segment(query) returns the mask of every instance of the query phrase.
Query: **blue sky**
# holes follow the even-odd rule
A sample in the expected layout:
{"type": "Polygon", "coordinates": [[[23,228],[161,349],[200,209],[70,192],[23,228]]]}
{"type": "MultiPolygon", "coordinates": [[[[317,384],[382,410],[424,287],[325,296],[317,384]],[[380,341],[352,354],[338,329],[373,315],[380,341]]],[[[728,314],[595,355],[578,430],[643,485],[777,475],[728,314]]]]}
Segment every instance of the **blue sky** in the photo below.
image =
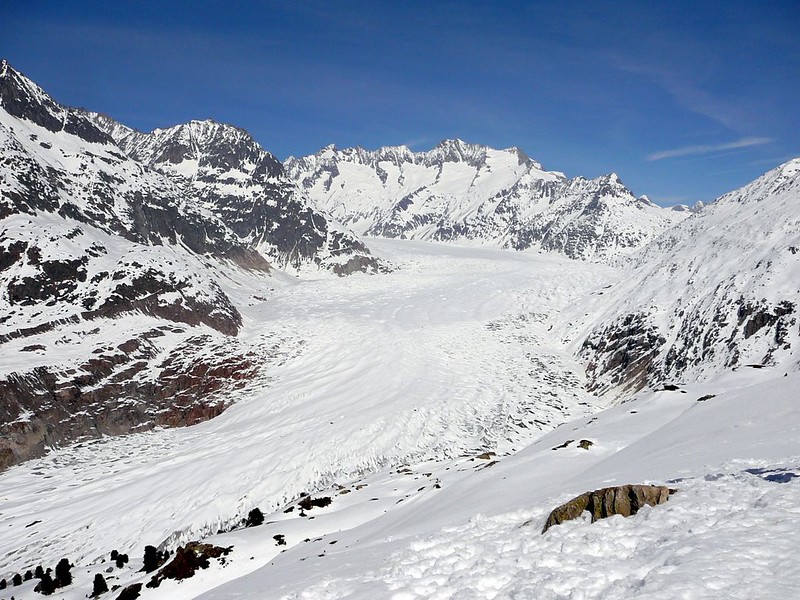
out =
{"type": "Polygon", "coordinates": [[[647,194],[662,205],[713,199],[800,153],[800,1],[724,2],[352,2],[53,2],[0,0],[0,54],[63,103],[102,111],[142,131],[205,117],[242,126],[278,158],[311,153],[326,145],[375,147],[404,143],[416,150],[429,149],[442,139],[456,137],[497,147],[518,146],[549,169],[591,177],[615,171],[636,194],[647,194]]]}

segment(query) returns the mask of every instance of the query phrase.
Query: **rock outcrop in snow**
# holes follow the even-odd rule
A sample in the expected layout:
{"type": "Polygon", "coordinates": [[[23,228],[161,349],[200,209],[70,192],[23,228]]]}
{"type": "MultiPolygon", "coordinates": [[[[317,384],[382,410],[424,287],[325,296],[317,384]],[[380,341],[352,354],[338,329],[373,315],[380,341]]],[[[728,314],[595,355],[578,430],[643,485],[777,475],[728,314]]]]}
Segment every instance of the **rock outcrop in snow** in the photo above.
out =
{"type": "Polygon", "coordinates": [[[544,533],[553,526],[581,517],[585,511],[591,514],[591,522],[617,515],[627,517],[635,514],[645,505],[654,506],[662,504],[668,500],[670,495],[677,491],[666,486],[644,485],[628,485],[609,487],[584,493],[561,505],[552,510],[548,516],[542,531],[544,533]]]}
{"type": "Polygon", "coordinates": [[[582,178],[569,179],[559,172],[548,171],[517,148],[498,150],[457,140],[445,140],[430,151],[414,153],[404,146],[381,148],[375,151],[354,148],[339,150],[330,145],[313,156],[288,159],[285,163],[288,172],[322,208],[356,231],[367,235],[491,245],[520,250],[531,248],[561,253],[574,259],[604,260],[636,250],[668,227],[684,218],[689,212],[664,210],[643,197],[637,199],[614,174],[590,180],[582,178]]]}

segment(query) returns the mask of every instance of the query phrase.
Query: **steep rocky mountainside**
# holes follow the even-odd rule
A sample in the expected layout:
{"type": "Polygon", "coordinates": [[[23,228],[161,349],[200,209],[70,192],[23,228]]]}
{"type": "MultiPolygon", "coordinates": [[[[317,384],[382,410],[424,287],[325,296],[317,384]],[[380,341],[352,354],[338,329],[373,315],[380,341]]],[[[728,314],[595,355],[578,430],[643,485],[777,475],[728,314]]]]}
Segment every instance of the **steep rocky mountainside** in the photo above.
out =
{"type": "Polygon", "coordinates": [[[636,389],[647,383],[654,385],[681,380],[701,380],[711,375],[742,367],[780,366],[788,371],[796,370],[800,359],[800,201],[800,159],[791,160],[742,188],[725,195],[651,242],[635,259],[634,268],[625,282],[606,294],[615,299],[601,315],[580,349],[595,390],[603,392],[613,388],[636,389]]]}
{"type": "Polygon", "coordinates": [[[244,130],[212,121],[195,121],[165,129],[157,129],[149,133],[138,132],[97,113],[86,113],[87,117],[110,136],[129,157],[169,177],[176,187],[210,213],[222,220],[239,238],[255,248],[281,268],[301,269],[311,262],[342,276],[358,271],[374,271],[381,268],[364,244],[349,231],[315,208],[305,194],[285,175],[283,165],[271,154],[263,149],[244,130]]]}
{"type": "Polygon", "coordinates": [[[431,151],[414,153],[404,146],[367,151],[361,148],[339,150],[330,145],[313,156],[288,159],[285,163],[288,172],[322,208],[358,232],[373,236],[464,242],[522,250],[531,248],[558,252],[575,259],[604,260],[635,251],[665,229],[686,217],[688,211],[662,209],[644,197],[636,198],[614,174],[590,180],[582,178],[569,179],[559,172],[548,171],[517,148],[498,150],[457,140],[445,140],[431,151]]]}
{"type": "MultiPolygon", "coordinates": [[[[256,377],[276,353],[268,341],[242,342],[236,338],[243,321],[229,293],[237,291],[240,303],[275,284],[271,266],[253,242],[200,203],[185,183],[128,157],[83,111],[61,107],[47,93],[3,61],[0,65],[0,351],[4,357],[0,380],[0,468],[43,453],[46,448],[83,438],[166,425],[190,424],[218,414],[231,400],[230,392],[256,377]]],[[[342,273],[375,263],[370,254],[318,229],[320,246],[307,245],[305,259],[342,273]],[[335,258],[331,247],[341,250],[335,258]]],[[[300,205],[299,220],[317,218],[300,205]]],[[[298,245],[307,233],[298,227],[298,245]]]]}

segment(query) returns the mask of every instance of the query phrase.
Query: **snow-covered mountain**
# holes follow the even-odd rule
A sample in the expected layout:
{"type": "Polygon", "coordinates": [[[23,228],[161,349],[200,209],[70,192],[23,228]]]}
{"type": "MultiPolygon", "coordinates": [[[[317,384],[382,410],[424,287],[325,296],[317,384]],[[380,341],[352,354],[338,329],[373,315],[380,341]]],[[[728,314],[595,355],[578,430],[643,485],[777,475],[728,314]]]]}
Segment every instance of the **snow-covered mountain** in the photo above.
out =
{"type": "Polygon", "coordinates": [[[311,206],[282,174],[282,166],[238,129],[210,123],[193,123],[176,128],[161,141],[162,154],[188,152],[179,142],[190,139],[196,168],[189,178],[154,168],[159,156],[131,158],[95,123],[110,124],[81,110],[62,107],[43,90],[4,61],[0,65],[0,348],[7,359],[0,374],[0,431],[0,468],[85,436],[126,433],[137,428],[190,424],[218,414],[231,401],[216,393],[238,387],[270,362],[259,345],[251,348],[235,339],[243,323],[239,311],[221,283],[234,281],[251,296],[264,295],[276,284],[268,259],[287,266],[323,268],[341,274],[378,268],[378,263],[361,242],[311,206]]]}
{"type": "Polygon", "coordinates": [[[358,232],[366,235],[480,244],[520,250],[532,248],[562,253],[571,258],[604,260],[634,251],[671,225],[683,219],[689,211],[674,211],[657,207],[645,197],[637,198],[624,186],[616,174],[589,180],[582,178],[568,179],[561,172],[548,171],[517,148],[498,150],[457,140],[445,140],[429,152],[411,152],[406,146],[386,147],[373,151],[356,148],[340,150],[330,145],[314,155],[285,160],[287,171],[322,208],[358,232]]]}
{"type": "Polygon", "coordinates": [[[614,174],[589,181],[547,171],[516,149],[498,150],[451,140],[424,154],[401,148],[335,150],[281,164],[239,128],[203,120],[142,134],[97,113],[63,107],[4,62],[0,64],[0,531],[0,600],[38,598],[36,569],[69,560],[74,578],[56,597],[81,600],[100,576],[110,590],[93,595],[105,599],[336,598],[787,598],[800,586],[795,556],[800,488],[800,323],[800,158],[705,206],[668,211],[632,195],[614,174]],[[587,490],[626,483],[654,483],[675,489],[667,503],[599,521],[581,518],[541,531],[550,509],[587,490]],[[164,573],[144,572],[145,545],[180,555],[164,573]],[[215,545],[217,556],[196,557],[192,539],[215,545]],[[374,236],[371,255],[347,226],[374,236]],[[377,276],[329,277],[325,272],[377,271],[377,276]],[[295,278],[274,266],[314,273],[295,278]],[[201,568],[190,578],[186,560],[201,568]]]}
{"type": "Polygon", "coordinates": [[[634,267],[624,281],[606,293],[615,300],[604,310],[592,315],[595,325],[579,351],[596,390],[606,390],[618,386],[631,390],[643,385],[707,379],[717,373],[747,365],[797,370],[800,357],[800,159],[791,160],[742,188],[725,195],[653,241],[635,256],[634,267]]]}
{"type": "Polygon", "coordinates": [[[108,133],[129,157],[170,177],[178,188],[205,210],[219,218],[242,240],[257,249],[280,268],[301,269],[306,263],[316,263],[343,275],[358,271],[376,270],[379,266],[364,244],[349,231],[315,208],[309,200],[285,174],[282,164],[271,154],[259,146],[247,132],[232,126],[211,121],[194,121],[166,129],[157,129],[147,134],[126,127],[101,114],[85,113],[98,127],[108,133]]]}

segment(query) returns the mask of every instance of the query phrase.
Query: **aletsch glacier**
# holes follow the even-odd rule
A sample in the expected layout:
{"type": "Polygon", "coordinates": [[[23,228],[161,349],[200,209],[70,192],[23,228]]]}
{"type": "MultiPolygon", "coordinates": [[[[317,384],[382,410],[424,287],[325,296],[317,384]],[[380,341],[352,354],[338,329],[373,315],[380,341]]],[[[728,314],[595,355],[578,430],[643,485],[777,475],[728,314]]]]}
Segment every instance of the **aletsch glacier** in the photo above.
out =
{"type": "MultiPolygon", "coordinates": [[[[142,592],[144,597],[192,597],[231,581],[208,596],[326,597],[319,580],[331,580],[327,597],[429,597],[436,590],[458,595],[480,584],[463,571],[409,561],[405,544],[449,545],[448,531],[479,513],[495,519],[488,529],[459,529],[460,535],[516,545],[526,557],[543,550],[530,533],[513,528],[515,510],[534,517],[570,490],[580,492],[595,482],[637,478],[701,477],[734,460],[792,471],[797,457],[800,265],[800,161],[791,161],[701,210],[665,210],[631,194],[615,174],[589,181],[546,170],[518,149],[497,150],[452,139],[423,154],[399,146],[370,151],[329,147],[312,156],[280,162],[237,128],[204,120],[142,134],[99,114],[63,107],[5,62],[0,66],[0,307],[1,457],[8,469],[0,475],[0,578],[68,555],[81,571],[63,597],[83,597],[109,550],[128,551],[135,563],[145,543],[170,547],[226,530],[258,505],[278,524],[217,536],[215,543],[235,546],[228,567],[215,566],[192,580],[142,592]],[[282,511],[304,492],[324,492],[336,499],[313,520],[282,511]],[[327,563],[301,541],[337,532],[336,558],[327,563]],[[530,446],[544,433],[572,419],[548,437],[555,446],[580,435],[594,442],[589,450],[530,446]],[[341,563],[362,554],[362,536],[383,548],[355,574],[341,563]],[[772,416],[755,425],[743,412],[748,403],[768,402],[772,416]],[[469,458],[490,450],[500,455],[499,465],[477,472],[469,458]],[[366,582],[381,560],[397,563],[378,588],[366,582]],[[689,462],[712,439],[728,451],[689,462]],[[272,534],[284,535],[290,548],[272,568],[269,563],[279,551],[272,534]],[[747,435],[714,424],[739,422],[747,424],[747,435]],[[723,400],[696,405],[696,397],[713,393],[723,400]],[[687,394],[660,392],[665,384],[679,384],[687,394]],[[414,475],[390,470],[407,463],[414,475]],[[627,404],[596,413],[619,399],[627,404]],[[431,579],[413,582],[422,568],[431,579]],[[671,433],[652,437],[671,423],[671,433]]],[[[508,566],[481,597],[503,597],[552,588],[508,566]]],[[[145,580],[135,564],[110,574],[121,586],[145,580]]],[[[589,572],[562,578],[552,589],[583,585],[589,572]]],[[[612,579],[588,588],[590,597],[609,595],[612,579]]],[[[628,575],[620,597],[631,597],[639,580],[628,575]]],[[[660,594],[681,577],[679,571],[652,588],[660,594]]],[[[12,589],[16,597],[35,597],[31,583],[12,589]]],[[[798,484],[791,480],[774,493],[792,498],[798,484]]],[[[734,493],[738,480],[712,493],[734,493]]],[[[755,500],[744,508],[757,519],[755,500]]]]}

